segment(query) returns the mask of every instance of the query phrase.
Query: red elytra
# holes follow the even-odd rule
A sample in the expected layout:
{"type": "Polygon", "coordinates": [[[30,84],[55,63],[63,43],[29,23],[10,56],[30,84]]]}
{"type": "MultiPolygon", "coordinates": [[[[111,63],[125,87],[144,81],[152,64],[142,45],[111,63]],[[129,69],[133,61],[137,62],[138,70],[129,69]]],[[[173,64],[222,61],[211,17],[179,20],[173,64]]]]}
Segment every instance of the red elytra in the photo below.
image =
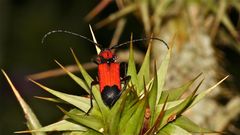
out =
{"type": "Polygon", "coordinates": [[[104,64],[99,64],[98,67],[98,76],[100,88],[100,92],[102,92],[105,86],[109,86],[111,87],[115,85],[117,86],[118,90],[121,90],[120,79],[120,64],[118,63],[112,63],[106,64],[108,63],[102,63],[104,64]]]}
{"type": "Polygon", "coordinates": [[[116,62],[116,55],[113,54],[110,49],[105,49],[100,52],[95,62],[98,64],[98,82],[95,82],[95,84],[99,83],[101,95],[104,102],[108,107],[112,107],[112,106],[120,96],[121,94],[121,80],[122,82],[120,75],[120,63],[116,62]]]}
{"type": "Polygon", "coordinates": [[[100,92],[102,92],[105,86],[112,86],[116,85],[119,91],[120,89],[121,91],[120,78],[120,64],[114,60],[116,56],[109,50],[105,50],[101,52],[100,51],[99,57],[98,72],[98,76],[100,88],[100,92]]]}

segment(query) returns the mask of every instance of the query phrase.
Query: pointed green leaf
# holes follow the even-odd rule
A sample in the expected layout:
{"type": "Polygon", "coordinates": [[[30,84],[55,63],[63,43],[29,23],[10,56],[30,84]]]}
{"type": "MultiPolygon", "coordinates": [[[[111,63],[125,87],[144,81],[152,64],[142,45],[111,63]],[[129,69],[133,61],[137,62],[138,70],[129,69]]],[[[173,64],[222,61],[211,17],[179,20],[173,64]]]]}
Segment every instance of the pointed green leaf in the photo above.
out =
{"type": "Polygon", "coordinates": [[[194,98],[190,106],[189,107],[189,108],[193,106],[206,96],[208,94],[215,88],[225,80],[229,77],[227,76],[225,77],[217,83],[211,87],[204,91],[203,91],[194,97],[194,98]]]}
{"type": "Polygon", "coordinates": [[[87,112],[90,108],[90,102],[89,98],[82,97],[68,94],[56,91],[45,86],[33,80],[29,80],[31,81],[43,89],[47,91],[57,97],[75,106],[81,110],[85,112],[87,112]]]}
{"type": "Polygon", "coordinates": [[[173,124],[170,123],[168,124],[161,130],[159,132],[157,135],[192,135],[192,134],[182,128],[179,127],[173,124]]]}
{"type": "Polygon", "coordinates": [[[110,111],[109,118],[108,116],[109,130],[110,133],[108,134],[116,135],[114,134],[118,134],[119,131],[118,131],[120,119],[121,119],[122,112],[124,108],[126,101],[127,95],[130,91],[132,87],[131,87],[127,89],[122,93],[122,95],[121,96],[114,105],[110,111]]]}
{"type": "Polygon", "coordinates": [[[88,130],[84,132],[78,132],[80,131],[76,132],[78,131],[70,132],[69,132],[65,133],[67,132],[63,133],[63,135],[102,135],[104,134],[98,132],[94,130],[88,129],[88,130]]]}
{"type": "Polygon", "coordinates": [[[124,131],[127,126],[126,123],[128,123],[131,118],[139,107],[140,103],[140,101],[139,101],[130,108],[126,110],[125,111],[122,115],[121,118],[119,125],[119,131],[122,132],[124,131]]]}
{"type": "Polygon", "coordinates": [[[74,113],[65,111],[65,110],[59,107],[61,110],[62,111],[73,120],[77,122],[78,123],[79,123],[88,128],[90,128],[96,131],[100,132],[103,127],[103,124],[101,120],[95,117],[90,115],[90,116],[83,114],[85,115],[78,115],[74,113]]]}
{"type": "Polygon", "coordinates": [[[147,101],[145,96],[144,98],[140,100],[140,103],[138,107],[131,117],[127,123],[125,123],[126,125],[124,130],[120,129],[120,134],[127,135],[132,135],[139,134],[141,130],[142,124],[144,119],[145,109],[146,111],[147,101]]]}
{"type": "Polygon", "coordinates": [[[177,118],[172,124],[176,125],[182,128],[183,129],[184,129],[189,132],[194,133],[213,133],[213,131],[205,128],[202,128],[186,117],[185,116],[181,116],[177,118]]]}
{"type": "Polygon", "coordinates": [[[161,96],[161,92],[162,93],[165,80],[167,73],[167,71],[171,55],[171,53],[172,47],[170,47],[167,53],[167,54],[163,60],[160,66],[160,68],[159,68],[157,73],[158,77],[158,87],[157,98],[156,102],[157,100],[157,104],[158,104],[161,96]]]}
{"type": "Polygon", "coordinates": [[[93,80],[92,78],[83,67],[76,56],[72,48],[71,50],[72,54],[75,60],[75,62],[76,62],[83,77],[87,83],[87,84],[90,89],[91,85],[91,84],[93,80]]]}
{"type": "Polygon", "coordinates": [[[136,87],[137,91],[138,96],[140,92],[141,91],[137,88],[139,88],[138,85],[138,81],[136,67],[134,59],[134,54],[133,50],[132,37],[133,37],[131,34],[131,40],[129,52],[129,56],[128,67],[127,75],[131,76],[131,80],[132,84],[136,87]]]}
{"type": "MultiPolygon", "coordinates": [[[[172,101],[168,101],[167,103],[166,110],[167,110],[176,106],[183,102],[183,101],[187,99],[180,99],[178,100],[172,101]]],[[[163,104],[160,104],[156,105],[156,112],[159,112],[160,110],[161,107],[162,109],[163,104]]]]}
{"type": "Polygon", "coordinates": [[[56,60],[54,61],[62,68],[64,72],[66,72],[69,76],[70,77],[80,86],[87,92],[89,93],[89,88],[85,81],[78,77],[72,73],[70,72],[56,60]]]}
{"type": "Polygon", "coordinates": [[[27,131],[23,131],[15,132],[16,133],[24,133],[39,132],[44,132],[42,131],[47,132],[62,131],[86,131],[87,129],[87,128],[80,125],[76,123],[71,120],[62,120],[58,122],[57,122],[41,128],[34,130],[27,131]]]}
{"type": "Polygon", "coordinates": [[[109,109],[104,103],[102,99],[101,94],[99,88],[98,89],[95,85],[92,90],[93,95],[96,102],[98,106],[101,111],[104,118],[105,119],[107,119],[109,113],[109,109]]]}
{"type": "Polygon", "coordinates": [[[167,95],[169,96],[168,101],[172,101],[177,100],[184,94],[184,92],[188,90],[189,88],[195,81],[196,80],[202,75],[202,73],[200,74],[192,80],[178,88],[176,88],[168,90],[163,91],[159,102],[160,104],[164,102],[164,98],[165,100],[167,95]]]}
{"type": "Polygon", "coordinates": [[[160,129],[164,126],[171,121],[172,121],[171,119],[178,116],[186,110],[189,106],[192,101],[192,100],[194,96],[194,95],[202,83],[202,81],[201,81],[190,96],[188,97],[182,102],[178,105],[170,109],[166,110],[166,111],[161,124],[158,129],[160,129]]]}
{"type": "Polygon", "coordinates": [[[51,98],[47,97],[33,96],[36,98],[48,101],[58,103],[68,104],[70,103],[66,102],[63,100],[59,98],[51,98]]]}
{"type": "Polygon", "coordinates": [[[151,112],[150,125],[151,126],[153,125],[155,118],[156,101],[157,97],[158,81],[156,66],[156,64],[155,62],[154,71],[154,77],[153,84],[149,93],[149,106],[151,111],[149,112],[151,112]]]}
{"type": "Polygon", "coordinates": [[[152,45],[151,42],[151,40],[148,46],[148,49],[144,59],[141,67],[138,73],[138,85],[139,93],[141,93],[144,88],[144,86],[142,82],[143,76],[144,76],[146,82],[148,83],[150,80],[150,59],[151,45],[152,45]]]}
{"type": "MultiPolygon", "coordinates": [[[[42,127],[39,121],[34,113],[30,107],[24,100],[21,96],[17,89],[15,87],[12,82],[8,76],[3,69],[2,72],[12,89],[16,97],[22,108],[25,115],[25,117],[27,121],[27,125],[30,130],[34,130],[42,127]]],[[[34,135],[47,135],[43,132],[37,132],[39,133],[34,133],[34,135]]]]}
{"type": "Polygon", "coordinates": [[[139,101],[139,98],[137,94],[134,86],[130,86],[131,90],[128,95],[126,99],[126,103],[124,107],[123,113],[124,113],[130,109],[130,108],[134,106],[134,104],[137,104],[135,103],[139,101]]]}
{"type": "MultiPolygon", "coordinates": [[[[97,41],[95,37],[94,33],[90,24],[89,25],[90,30],[94,43],[97,43],[97,41]]],[[[100,49],[96,44],[95,47],[97,52],[97,56],[101,51],[101,47],[100,49]]]]}

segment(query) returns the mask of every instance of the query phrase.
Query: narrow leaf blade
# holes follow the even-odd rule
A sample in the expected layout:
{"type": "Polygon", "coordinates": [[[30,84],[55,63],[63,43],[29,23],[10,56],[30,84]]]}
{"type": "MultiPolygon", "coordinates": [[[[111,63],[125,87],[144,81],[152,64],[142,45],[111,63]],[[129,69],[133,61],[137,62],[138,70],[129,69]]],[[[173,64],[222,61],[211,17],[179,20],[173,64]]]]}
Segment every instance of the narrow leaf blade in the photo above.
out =
{"type": "Polygon", "coordinates": [[[167,71],[171,55],[172,48],[171,45],[167,53],[167,54],[163,60],[159,69],[158,70],[157,74],[158,76],[158,87],[157,98],[157,102],[158,104],[163,90],[163,85],[164,87],[165,80],[167,73],[167,71]]]}
{"type": "Polygon", "coordinates": [[[145,96],[141,101],[140,99],[140,103],[138,107],[127,123],[125,123],[126,125],[126,127],[124,131],[122,131],[124,132],[119,134],[123,134],[130,135],[138,134],[140,133],[142,125],[144,119],[144,115],[147,104],[147,101],[145,96]]]}
{"type": "MultiPolygon", "coordinates": [[[[30,107],[24,100],[21,96],[18,91],[15,87],[10,79],[4,70],[2,70],[3,75],[4,75],[12,89],[15,95],[23,110],[25,115],[25,117],[27,121],[28,128],[31,130],[37,129],[42,127],[39,121],[34,113],[30,107]]],[[[43,132],[39,132],[37,133],[35,134],[37,135],[47,135],[43,132]]]]}
{"type": "Polygon", "coordinates": [[[90,102],[89,98],[82,97],[68,94],[56,91],[45,86],[33,80],[29,80],[34,83],[43,89],[47,91],[57,97],[75,106],[85,112],[87,112],[89,110],[90,106],[90,102]]]}
{"type": "Polygon", "coordinates": [[[138,95],[140,93],[138,85],[138,81],[136,67],[134,59],[133,45],[132,42],[132,34],[131,36],[131,40],[130,47],[129,52],[130,50],[129,55],[128,68],[127,75],[131,76],[131,80],[132,84],[136,87],[138,95]]]}
{"type": "Polygon", "coordinates": [[[196,124],[192,121],[186,117],[185,116],[181,116],[177,118],[173,123],[173,124],[178,126],[184,129],[189,132],[194,133],[213,133],[214,131],[204,128],[201,127],[196,124]]]}
{"type": "Polygon", "coordinates": [[[78,77],[72,73],[70,72],[56,60],[54,61],[62,68],[64,72],[68,74],[69,76],[70,77],[80,86],[87,92],[89,93],[89,88],[85,81],[78,77]]]}
{"type": "Polygon", "coordinates": [[[161,134],[165,135],[163,134],[170,135],[193,135],[191,133],[185,130],[184,129],[177,126],[173,124],[170,123],[166,125],[158,134],[159,135],[163,135],[161,134]]]}
{"type": "Polygon", "coordinates": [[[144,77],[147,84],[150,80],[150,59],[151,45],[152,47],[151,40],[148,46],[148,49],[144,59],[141,67],[138,73],[138,82],[139,88],[138,86],[140,93],[141,93],[144,88],[144,86],[142,82],[143,77],[144,77]]]}
{"type": "Polygon", "coordinates": [[[92,116],[88,116],[84,114],[85,115],[78,115],[74,113],[65,111],[65,110],[59,107],[61,110],[62,111],[73,120],[79,123],[88,128],[90,128],[96,131],[100,132],[100,128],[101,129],[103,128],[103,124],[101,120],[96,118],[97,117],[92,116]]]}
{"type": "Polygon", "coordinates": [[[164,98],[165,100],[167,96],[169,96],[168,101],[172,101],[177,100],[184,94],[184,92],[188,90],[189,88],[193,83],[194,82],[202,75],[202,73],[200,74],[192,80],[178,88],[167,90],[163,91],[159,102],[160,104],[164,102],[164,98]]]}
{"type": "Polygon", "coordinates": [[[24,133],[39,132],[47,132],[62,131],[87,131],[87,128],[75,123],[76,122],[72,122],[71,120],[62,120],[58,122],[57,122],[41,128],[34,130],[27,131],[23,131],[15,132],[16,133],[24,133]]]}

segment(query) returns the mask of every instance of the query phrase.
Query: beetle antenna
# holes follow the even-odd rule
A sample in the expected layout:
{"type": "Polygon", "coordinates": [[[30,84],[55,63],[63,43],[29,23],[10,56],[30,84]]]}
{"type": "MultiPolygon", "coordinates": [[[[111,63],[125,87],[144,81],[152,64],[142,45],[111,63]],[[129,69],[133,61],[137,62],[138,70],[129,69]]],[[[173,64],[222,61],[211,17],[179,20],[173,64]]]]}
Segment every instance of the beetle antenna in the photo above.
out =
{"type": "Polygon", "coordinates": [[[145,38],[137,39],[130,41],[125,42],[117,45],[115,45],[109,49],[115,49],[128,44],[132,42],[132,43],[137,42],[149,40],[153,39],[151,40],[157,40],[162,42],[167,48],[168,50],[169,48],[169,47],[167,43],[163,40],[159,38],[156,38],[153,37],[149,38],[145,38]]]}
{"type": "Polygon", "coordinates": [[[94,42],[94,41],[84,36],[70,31],[64,30],[55,30],[51,31],[45,34],[42,39],[41,42],[43,45],[45,41],[48,36],[55,33],[64,33],[76,36],[86,40],[92,43],[97,46],[101,49],[102,49],[102,45],[94,42]]]}

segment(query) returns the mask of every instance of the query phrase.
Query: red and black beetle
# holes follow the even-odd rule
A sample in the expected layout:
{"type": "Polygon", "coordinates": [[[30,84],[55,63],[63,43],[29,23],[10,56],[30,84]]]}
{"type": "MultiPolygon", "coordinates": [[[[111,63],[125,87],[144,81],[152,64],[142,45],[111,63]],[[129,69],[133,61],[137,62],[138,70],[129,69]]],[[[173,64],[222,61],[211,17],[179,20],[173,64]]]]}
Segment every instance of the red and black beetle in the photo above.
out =
{"type": "MultiPolygon", "coordinates": [[[[56,33],[65,33],[74,35],[82,38],[91,42],[95,45],[99,47],[102,51],[100,52],[95,60],[93,60],[98,66],[98,80],[96,80],[91,83],[91,87],[96,84],[99,84],[102,99],[106,105],[110,108],[111,108],[121,95],[122,91],[123,90],[125,89],[126,85],[126,83],[130,80],[130,76],[125,76],[121,77],[120,74],[120,63],[116,62],[117,58],[115,54],[110,50],[115,49],[128,44],[132,42],[136,42],[148,40],[152,39],[153,40],[158,40],[162,42],[166,45],[167,48],[169,48],[167,44],[164,40],[157,38],[152,38],[154,37],[148,38],[137,39],[130,41],[128,41],[124,43],[116,45],[110,48],[104,49],[102,48],[101,44],[96,43],[90,39],[86,37],[79,34],[68,31],[62,30],[56,30],[48,33],[43,37],[42,42],[43,43],[46,37],[51,34],[56,33]],[[123,89],[121,87],[121,82],[124,82],[125,84],[123,89]]],[[[92,90],[90,90],[91,106],[91,107],[88,112],[90,111],[93,105],[92,104],[92,90]]]]}
{"type": "Polygon", "coordinates": [[[107,106],[111,108],[117,100],[120,97],[122,88],[121,87],[121,82],[124,82],[126,87],[126,83],[129,79],[130,81],[130,76],[125,76],[122,78],[121,79],[120,70],[120,63],[116,62],[117,57],[116,56],[116,55],[111,52],[111,49],[105,49],[101,51],[94,62],[98,64],[98,81],[94,81],[93,80],[92,85],[97,84],[99,84],[100,88],[101,96],[104,102],[107,106]]]}

